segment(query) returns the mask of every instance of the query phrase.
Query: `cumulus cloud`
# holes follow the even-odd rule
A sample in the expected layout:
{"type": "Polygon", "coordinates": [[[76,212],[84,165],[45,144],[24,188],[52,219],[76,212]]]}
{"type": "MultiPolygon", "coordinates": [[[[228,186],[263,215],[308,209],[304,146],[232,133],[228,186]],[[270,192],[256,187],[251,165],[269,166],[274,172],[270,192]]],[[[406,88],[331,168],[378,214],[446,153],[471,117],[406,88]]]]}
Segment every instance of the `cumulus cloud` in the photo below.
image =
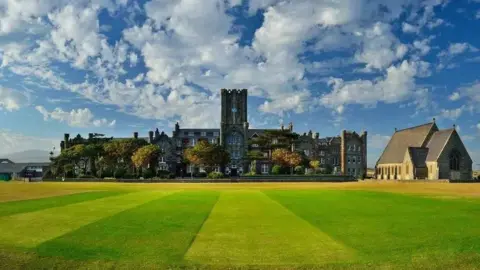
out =
{"type": "Polygon", "coordinates": [[[455,120],[460,117],[465,109],[465,106],[463,106],[455,109],[443,109],[442,108],[440,117],[446,118],[451,120],[455,120]]]}
{"type": "Polygon", "coordinates": [[[429,64],[425,62],[409,62],[405,60],[400,64],[396,66],[392,66],[388,68],[385,76],[374,80],[364,80],[344,81],[343,79],[333,78],[329,80],[329,84],[332,88],[331,92],[321,97],[319,101],[322,105],[335,108],[340,105],[349,104],[353,104],[374,105],[378,102],[393,103],[402,101],[412,96],[416,89],[415,78],[418,77],[427,76],[429,72],[429,64]]]}
{"type": "Polygon", "coordinates": [[[45,121],[51,119],[66,123],[72,127],[92,127],[90,126],[99,127],[112,127],[116,124],[116,120],[108,121],[104,118],[100,119],[94,119],[93,113],[87,108],[74,110],[73,108],[70,112],[64,111],[60,108],[56,108],[51,112],[50,112],[42,106],[35,106],[36,110],[42,114],[45,121]]]}
{"type": "MultiPolygon", "coordinates": [[[[71,91],[97,103],[113,105],[121,111],[144,118],[181,121],[183,125],[214,126],[218,124],[218,89],[223,88],[249,88],[249,94],[266,100],[257,109],[262,112],[281,115],[289,111],[300,113],[311,109],[318,103],[314,97],[320,93],[311,86],[319,79],[307,76],[322,69],[321,63],[312,63],[301,55],[308,53],[316,55],[328,51],[340,51],[349,55],[338,67],[359,62],[367,70],[385,75],[375,80],[335,78],[329,82],[341,95],[327,94],[321,103],[341,113],[349,103],[356,103],[352,98],[359,91],[350,89],[366,89],[367,97],[357,103],[366,104],[398,102],[410,97],[415,88],[415,77],[421,76],[420,66],[426,66],[419,58],[403,62],[411,47],[401,43],[391,30],[391,23],[408,8],[410,16],[408,23],[420,29],[435,21],[433,8],[445,1],[387,0],[355,0],[333,1],[301,0],[250,0],[248,6],[250,15],[262,11],[264,19],[249,41],[242,42],[242,33],[230,9],[246,2],[238,0],[207,0],[203,1],[183,0],[151,0],[141,7],[131,1],[45,0],[41,5],[32,0],[0,1],[0,23],[4,33],[18,31],[10,22],[34,23],[43,27],[44,35],[35,36],[35,42],[16,43],[2,51],[2,66],[21,76],[37,78],[54,89],[71,91]],[[107,27],[100,25],[99,14],[105,10],[113,14],[122,7],[129,13],[144,12],[147,20],[140,22],[130,19],[119,40],[112,43],[103,32],[107,27]],[[75,70],[87,72],[84,82],[72,81],[50,65],[58,62],[67,64],[75,70]],[[127,69],[139,66],[146,71],[140,75],[127,69]],[[398,87],[399,94],[387,89],[398,87]]],[[[422,57],[430,50],[426,40],[412,44],[422,57]]]]}
{"type": "Polygon", "coordinates": [[[18,110],[22,107],[28,104],[28,96],[24,93],[8,88],[7,88],[0,86],[0,110],[13,111],[18,110]]]}

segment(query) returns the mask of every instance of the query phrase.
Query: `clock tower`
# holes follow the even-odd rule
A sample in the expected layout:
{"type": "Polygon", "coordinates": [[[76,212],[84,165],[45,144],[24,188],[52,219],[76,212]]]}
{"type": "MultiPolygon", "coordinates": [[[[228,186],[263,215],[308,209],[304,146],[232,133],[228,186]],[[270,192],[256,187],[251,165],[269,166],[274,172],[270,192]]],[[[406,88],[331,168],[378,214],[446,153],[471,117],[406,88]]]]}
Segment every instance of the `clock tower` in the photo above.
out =
{"type": "Polygon", "coordinates": [[[227,167],[227,172],[230,171],[232,175],[239,173],[246,172],[247,160],[245,159],[248,147],[248,138],[247,134],[249,125],[247,121],[247,89],[221,89],[221,117],[220,140],[220,144],[224,146],[230,154],[231,162],[227,167]]]}

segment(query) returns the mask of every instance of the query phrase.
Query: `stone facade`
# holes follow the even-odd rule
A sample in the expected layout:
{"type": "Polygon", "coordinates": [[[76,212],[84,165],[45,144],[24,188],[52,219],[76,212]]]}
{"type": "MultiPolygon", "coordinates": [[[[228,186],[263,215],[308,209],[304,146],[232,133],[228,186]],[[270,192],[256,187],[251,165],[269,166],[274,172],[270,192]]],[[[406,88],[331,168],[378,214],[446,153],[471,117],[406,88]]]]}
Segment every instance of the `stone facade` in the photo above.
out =
{"type": "MultiPolygon", "coordinates": [[[[221,121],[219,129],[181,128],[177,122],[170,138],[165,132],[150,131],[147,137],[139,137],[137,132],[132,133],[134,138],[144,139],[150,143],[159,145],[164,154],[159,159],[158,169],[167,170],[179,176],[186,175],[195,169],[183,163],[183,153],[186,148],[192,147],[201,140],[205,140],[211,143],[218,143],[225,146],[231,157],[231,162],[224,168],[217,168],[229,174],[241,174],[250,170],[250,162],[247,157],[247,151],[252,150],[263,151],[264,159],[257,160],[255,171],[259,174],[267,174],[271,172],[272,165],[269,159],[272,153],[267,149],[260,149],[254,145],[249,145],[248,140],[260,135],[269,129],[250,129],[247,119],[248,90],[244,89],[221,89],[221,121]]],[[[367,132],[358,133],[350,131],[343,131],[339,136],[333,137],[320,138],[319,133],[310,132],[302,134],[292,145],[292,150],[301,151],[311,160],[319,160],[322,166],[330,166],[335,174],[353,175],[359,177],[366,175],[367,132]]],[[[61,149],[68,147],[69,135],[65,133],[65,140],[61,142],[61,149]]],[[[278,130],[287,130],[294,133],[292,122],[286,127],[282,125],[278,130]]]]}
{"type": "Polygon", "coordinates": [[[460,137],[454,128],[442,130],[439,130],[434,120],[434,122],[402,130],[396,130],[390,141],[376,164],[376,179],[409,180],[423,179],[434,180],[440,179],[457,180],[468,180],[472,179],[472,160],[460,137]]]}

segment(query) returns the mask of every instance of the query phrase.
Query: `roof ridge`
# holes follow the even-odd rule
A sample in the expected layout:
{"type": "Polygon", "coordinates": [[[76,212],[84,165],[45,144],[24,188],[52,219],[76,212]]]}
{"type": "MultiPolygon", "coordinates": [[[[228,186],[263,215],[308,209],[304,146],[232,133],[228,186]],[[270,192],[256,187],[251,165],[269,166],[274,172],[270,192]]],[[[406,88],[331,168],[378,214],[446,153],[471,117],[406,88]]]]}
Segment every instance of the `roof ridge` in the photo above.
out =
{"type": "Polygon", "coordinates": [[[398,129],[400,130],[395,131],[395,133],[408,130],[418,128],[423,126],[432,125],[436,123],[434,122],[431,122],[427,123],[411,127],[403,129],[398,129]]]}

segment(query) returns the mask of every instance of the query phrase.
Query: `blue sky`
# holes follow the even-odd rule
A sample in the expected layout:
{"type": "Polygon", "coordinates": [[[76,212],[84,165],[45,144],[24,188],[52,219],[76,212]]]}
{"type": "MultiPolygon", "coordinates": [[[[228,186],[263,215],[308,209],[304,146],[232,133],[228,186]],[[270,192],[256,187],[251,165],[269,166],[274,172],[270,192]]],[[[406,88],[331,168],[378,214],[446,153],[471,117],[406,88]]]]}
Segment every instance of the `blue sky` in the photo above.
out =
{"type": "Polygon", "coordinates": [[[31,149],[50,149],[58,144],[65,132],[85,135],[90,132],[104,133],[110,136],[131,136],[134,130],[146,136],[149,130],[158,128],[170,134],[173,124],[179,120],[182,127],[219,127],[219,88],[249,88],[249,122],[254,128],[269,128],[293,121],[297,132],[319,131],[322,136],[335,136],[343,129],[358,131],[367,130],[369,134],[369,165],[374,164],[394,130],[428,122],[435,117],[440,128],[449,128],[455,124],[476,164],[480,162],[480,79],[478,73],[480,66],[480,0],[216,0],[153,0],[149,1],[115,0],[90,1],[86,0],[0,1],[0,155],[31,149]]]}

